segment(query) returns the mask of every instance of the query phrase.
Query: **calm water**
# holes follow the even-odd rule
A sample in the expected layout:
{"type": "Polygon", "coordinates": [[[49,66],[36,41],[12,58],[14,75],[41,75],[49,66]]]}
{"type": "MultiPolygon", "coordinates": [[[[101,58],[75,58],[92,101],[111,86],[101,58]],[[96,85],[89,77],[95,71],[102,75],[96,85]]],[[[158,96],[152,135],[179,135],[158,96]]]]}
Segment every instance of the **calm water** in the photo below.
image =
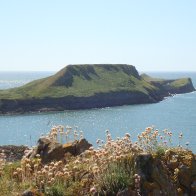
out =
{"type": "MultiPolygon", "coordinates": [[[[105,139],[105,130],[108,129],[111,131],[113,138],[119,136],[123,136],[125,132],[130,132],[134,138],[147,127],[153,125],[158,129],[168,129],[173,132],[176,136],[182,131],[184,134],[183,143],[190,142],[190,148],[196,153],[196,92],[193,93],[179,95],[166,99],[160,103],[152,104],[133,105],[109,108],[60,112],[40,114],[17,115],[11,116],[0,116],[0,145],[9,144],[17,144],[34,145],[41,134],[48,132],[53,125],[68,125],[72,126],[76,125],[83,131],[85,136],[91,143],[95,144],[96,138],[105,139]]],[[[44,77],[53,74],[50,72],[0,72],[0,89],[8,88],[22,85],[32,80],[44,77]]],[[[195,86],[196,86],[196,73],[149,73],[153,76],[167,78],[191,77],[195,86]]],[[[173,144],[178,144],[178,140],[173,140],[173,144]]]]}

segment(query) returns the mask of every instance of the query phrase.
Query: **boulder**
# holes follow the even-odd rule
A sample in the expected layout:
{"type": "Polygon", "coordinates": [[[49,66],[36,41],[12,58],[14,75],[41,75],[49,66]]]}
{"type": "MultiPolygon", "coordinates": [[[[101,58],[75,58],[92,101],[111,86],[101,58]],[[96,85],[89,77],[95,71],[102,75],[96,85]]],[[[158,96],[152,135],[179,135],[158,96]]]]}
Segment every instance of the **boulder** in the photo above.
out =
{"type": "Polygon", "coordinates": [[[39,154],[41,159],[41,162],[44,164],[48,163],[52,161],[57,161],[63,159],[64,155],[64,150],[62,145],[51,139],[47,137],[41,137],[38,141],[37,145],[30,156],[30,158],[35,158],[37,154],[39,154]]]}
{"type": "Polygon", "coordinates": [[[63,145],[64,153],[69,153],[74,156],[80,155],[82,153],[86,150],[87,150],[93,145],[89,143],[88,142],[87,140],[83,138],[84,139],[76,140],[72,143],[67,143],[63,145]]]}
{"type": "Polygon", "coordinates": [[[85,139],[82,139],[78,141],[77,140],[72,143],[68,143],[63,145],[53,140],[48,137],[42,137],[38,140],[38,144],[29,156],[29,158],[35,158],[37,154],[39,154],[41,159],[42,164],[46,164],[52,161],[58,161],[64,159],[66,153],[70,153],[71,155],[76,156],[80,154],[91,147],[92,145],[88,143],[89,142],[85,139]]]}
{"type": "Polygon", "coordinates": [[[84,139],[82,139],[78,141],[74,141],[76,142],[72,144],[75,145],[75,156],[78,155],[79,155],[85,151],[86,150],[88,149],[93,145],[89,143],[88,142],[87,140],[83,138],[84,139]]]}

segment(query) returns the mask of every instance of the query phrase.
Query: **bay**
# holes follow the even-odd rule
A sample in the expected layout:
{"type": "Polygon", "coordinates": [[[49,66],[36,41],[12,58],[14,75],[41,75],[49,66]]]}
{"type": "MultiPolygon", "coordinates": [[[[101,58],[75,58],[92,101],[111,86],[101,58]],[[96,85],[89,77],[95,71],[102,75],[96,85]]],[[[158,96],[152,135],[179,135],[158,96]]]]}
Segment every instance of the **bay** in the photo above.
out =
{"type": "MultiPolygon", "coordinates": [[[[179,133],[183,132],[183,143],[190,142],[189,148],[195,152],[196,152],[196,92],[178,95],[168,98],[156,104],[145,104],[124,106],[108,108],[84,110],[70,111],[47,113],[0,116],[0,145],[14,144],[15,145],[21,145],[21,144],[30,146],[35,145],[37,140],[42,134],[46,134],[51,128],[52,126],[61,125],[78,126],[84,133],[85,138],[94,145],[96,144],[96,139],[105,139],[105,130],[109,129],[113,138],[120,137],[129,132],[135,141],[137,137],[137,134],[142,132],[147,127],[152,125],[159,130],[166,129],[173,132],[173,144],[177,146],[179,142],[178,137],[179,133]]],[[[13,87],[20,86],[32,80],[48,76],[53,74],[53,72],[0,72],[0,89],[12,88],[13,87]]],[[[196,85],[196,73],[192,72],[151,72],[147,74],[155,77],[168,78],[191,77],[195,87],[196,85]]]]}

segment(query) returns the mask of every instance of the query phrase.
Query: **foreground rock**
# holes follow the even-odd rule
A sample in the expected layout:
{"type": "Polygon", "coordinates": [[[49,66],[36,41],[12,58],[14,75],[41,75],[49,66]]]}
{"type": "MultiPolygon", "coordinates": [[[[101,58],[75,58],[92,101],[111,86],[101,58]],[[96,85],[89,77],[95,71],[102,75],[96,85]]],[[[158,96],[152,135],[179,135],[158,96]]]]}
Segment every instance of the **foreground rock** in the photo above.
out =
{"type": "Polygon", "coordinates": [[[157,195],[155,196],[164,195],[172,195],[177,196],[177,195],[181,196],[185,195],[194,196],[196,195],[196,160],[195,156],[191,151],[185,150],[168,150],[166,153],[164,158],[154,157],[150,154],[141,154],[136,157],[136,172],[140,175],[141,179],[141,188],[140,192],[144,195],[157,195]]]}
{"type": "Polygon", "coordinates": [[[38,142],[37,146],[26,156],[30,158],[35,158],[37,154],[39,154],[41,158],[42,163],[44,164],[48,163],[52,161],[58,161],[64,159],[66,155],[66,153],[69,153],[74,156],[80,155],[83,152],[91,147],[92,145],[88,143],[86,139],[77,140],[72,143],[65,144],[63,145],[47,137],[43,137],[39,139],[38,142]]]}
{"type": "Polygon", "coordinates": [[[23,156],[25,151],[30,149],[26,146],[21,145],[21,146],[10,145],[6,145],[4,146],[0,146],[0,152],[3,152],[5,154],[5,158],[7,162],[12,162],[21,160],[23,156]]]}

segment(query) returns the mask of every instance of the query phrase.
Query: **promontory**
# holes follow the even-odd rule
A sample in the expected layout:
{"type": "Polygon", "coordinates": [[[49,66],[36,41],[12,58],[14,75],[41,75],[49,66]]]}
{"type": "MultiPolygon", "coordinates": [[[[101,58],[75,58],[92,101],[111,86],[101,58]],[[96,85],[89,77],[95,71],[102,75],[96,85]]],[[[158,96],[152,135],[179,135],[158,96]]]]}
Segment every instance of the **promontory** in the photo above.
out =
{"type": "Polygon", "coordinates": [[[98,108],[116,106],[133,104],[154,103],[158,102],[164,99],[164,98],[173,94],[188,93],[196,90],[195,89],[190,78],[183,78],[172,80],[153,78],[145,74],[140,75],[134,66],[125,64],[82,64],[80,65],[69,65],[64,68],[55,74],[46,78],[33,81],[23,86],[4,90],[0,90],[0,114],[9,114],[31,112],[58,111],[80,109],[98,108]]]}

